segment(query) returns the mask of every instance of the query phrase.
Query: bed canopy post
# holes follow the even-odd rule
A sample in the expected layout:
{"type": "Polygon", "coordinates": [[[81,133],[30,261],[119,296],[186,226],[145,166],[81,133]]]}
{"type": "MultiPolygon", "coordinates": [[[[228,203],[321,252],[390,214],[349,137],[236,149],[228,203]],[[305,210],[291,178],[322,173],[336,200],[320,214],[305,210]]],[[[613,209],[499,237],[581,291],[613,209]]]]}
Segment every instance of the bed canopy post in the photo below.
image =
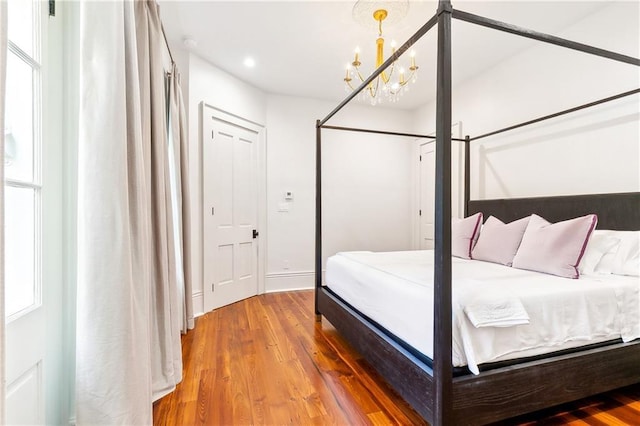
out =
{"type": "Polygon", "coordinates": [[[468,135],[464,137],[464,217],[469,216],[469,201],[471,198],[471,136],[468,135]]]}
{"type": "Polygon", "coordinates": [[[452,120],[451,115],[452,90],[451,85],[451,28],[452,6],[450,0],[439,0],[438,22],[437,91],[436,118],[435,224],[434,283],[434,355],[433,360],[434,382],[434,398],[433,425],[441,425],[450,424],[453,414],[452,387],[452,300],[451,277],[452,273],[451,260],[451,133],[452,120]]]}
{"type": "Polygon", "coordinates": [[[470,145],[471,139],[469,135],[465,136],[464,149],[464,217],[468,217],[469,213],[470,189],[470,145]]]}
{"type": "Polygon", "coordinates": [[[314,305],[315,307],[316,321],[321,319],[318,303],[318,297],[322,284],[322,225],[321,220],[322,216],[321,189],[321,121],[317,119],[316,124],[316,201],[315,224],[315,301],[314,305]]]}

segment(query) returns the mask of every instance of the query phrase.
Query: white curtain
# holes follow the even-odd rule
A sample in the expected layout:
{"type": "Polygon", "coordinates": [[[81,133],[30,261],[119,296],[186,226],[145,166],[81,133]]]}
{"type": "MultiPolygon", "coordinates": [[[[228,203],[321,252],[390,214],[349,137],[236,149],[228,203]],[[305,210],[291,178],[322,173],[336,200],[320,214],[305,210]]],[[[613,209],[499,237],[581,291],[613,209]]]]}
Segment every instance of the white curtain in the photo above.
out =
{"type": "Polygon", "coordinates": [[[6,70],[7,38],[7,5],[5,1],[0,1],[0,424],[4,424],[5,418],[5,389],[6,385],[5,370],[5,313],[4,270],[4,117],[6,70]]]}
{"type": "Polygon", "coordinates": [[[81,2],[81,89],[78,167],[78,265],[76,413],[78,424],[152,424],[152,402],[171,391],[181,379],[182,369],[180,338],[181,319],[177,289],[168,154],[166,100],[162,59],[163,42],[158,10],[155,1],[118,1],[105,2],[81,2]]]}
{"type": "Polygon", "coordinates": [[[180,335],[181,322],[178,295],[174,231],[174,219],[172,213],[171,186],[169,170],[167,127],[167,103],[165,85],[165,73],[163,67],[163,53],[165,48],[158,7],[155,0],[135,2],[136,27],[142,114],[143,145],[150,155],[149,162],[148,176],[151,213],[150,220],[152,228],[151,289],[152,359],[153,399],[155,401],[173,390],[182,377],[182,365],[180,335]]]}
{"type": "Polygon", "coordinates": [[[180,292],[181,306],[181,330],[184,334],[190,329],[194,329],[194,320],[192,296],[190,234],[190,204],[188,180],[189,168],[187,125],[186,115],[180,81],[180,74],[178,69],[174,64],[169,76],[168,86],[169,96],[169,120],[170,152],[173,175],[174,189],[174,216],[176,220],[176,256],[178,267],[178,287],[180,292]]]}

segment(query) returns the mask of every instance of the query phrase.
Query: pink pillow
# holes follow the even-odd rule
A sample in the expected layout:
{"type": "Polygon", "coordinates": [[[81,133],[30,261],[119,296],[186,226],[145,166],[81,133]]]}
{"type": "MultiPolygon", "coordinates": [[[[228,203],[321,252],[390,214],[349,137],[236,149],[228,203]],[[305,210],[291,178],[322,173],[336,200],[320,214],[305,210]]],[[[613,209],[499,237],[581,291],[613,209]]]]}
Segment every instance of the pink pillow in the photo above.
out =
{"type": "Polygon", "coordinates": [[[597,216],[593,214],[552,224],[541,217],[533,214],[530,219],[519,248],[513,260],[513,267],[517,268],[542,272],[568,278],[579,278],[578,266],[583,255],[591,234],[597,223],[597,216]]]}
{"type": "Polygon", "coordinates": [[[451,247],[452,255],[458,257],[466,259],[471,259],[471,252],[478,238],[483,216],[480,212],[463,219],[453,218],[452,221],[452,226],[451,247]]]}
{"type": "Polygon", "coordinates": [[[491,215],[482,228],[478,241],[472,251],[472,258],[475,259],[511,266],[528,224],[530,217],[526,217],[507,224],[491,215]]]}

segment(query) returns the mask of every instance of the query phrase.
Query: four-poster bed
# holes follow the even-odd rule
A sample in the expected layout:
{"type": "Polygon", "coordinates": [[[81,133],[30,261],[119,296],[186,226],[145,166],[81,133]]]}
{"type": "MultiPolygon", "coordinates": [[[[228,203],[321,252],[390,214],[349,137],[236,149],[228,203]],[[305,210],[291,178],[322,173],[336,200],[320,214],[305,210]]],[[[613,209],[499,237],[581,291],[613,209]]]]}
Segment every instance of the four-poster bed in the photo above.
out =
{"type": "Polygon", "coordinates": [[[315,247],[316,291],[316,314],[330,321],[420,415],[433,424],[484,424],[640,382],[640,339],[555,353],[483,371],[479,374],[454,375],[452,363],[452,341],[451,180],[451,140],[462,142],[465,148],[465,215],[481,212],[509,221],[535,213],[555,222],[590,213],[598,214],[598,227],[602,229],[640,230],[640,193],[605,194],[498,200],[470,200],[470,144],[476,140],[638,93],[640,88],[475,137],[451,138],[451,19],[456,19],[640,67],[640,60],[601,49],[510,25],[453,9],[449,0],[440,0],[437,13],[404,44],[357,89],[316,125],[316,243],[315,247]],[[431,138],[436,140],[435,235],[433,286],[433,362],[426,362],[374,322],[347,303],[322,282],[322,199],[321,195],[322,129],[366,132],[431,138]],[[386,68],[437,24],[438,31],[436,137],[332,126],[325,124],[386,68]]]}

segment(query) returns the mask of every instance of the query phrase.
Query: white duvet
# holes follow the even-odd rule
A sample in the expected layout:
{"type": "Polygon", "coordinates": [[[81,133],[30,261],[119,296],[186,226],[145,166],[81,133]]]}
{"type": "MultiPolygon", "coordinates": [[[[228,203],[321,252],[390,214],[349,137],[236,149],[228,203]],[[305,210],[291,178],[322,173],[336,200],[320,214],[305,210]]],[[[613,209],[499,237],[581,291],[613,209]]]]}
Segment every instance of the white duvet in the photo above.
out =
{"type": "MultiPolygon", "coordinates": [[[[522,270],[486,262],[453,258],[453,366],[467,366],[472,373],[477,374],[479,364],[536,355],[619,338],[626,342],[640,338],[640,278],[611,275],[584,275],[575,280],[522,270]]],[[[377,253],[371,252],[341,252],[328,259],[325,278],[327,286],[355,308],[430,358],[433,354],[433,250],[377,253]]]]}

